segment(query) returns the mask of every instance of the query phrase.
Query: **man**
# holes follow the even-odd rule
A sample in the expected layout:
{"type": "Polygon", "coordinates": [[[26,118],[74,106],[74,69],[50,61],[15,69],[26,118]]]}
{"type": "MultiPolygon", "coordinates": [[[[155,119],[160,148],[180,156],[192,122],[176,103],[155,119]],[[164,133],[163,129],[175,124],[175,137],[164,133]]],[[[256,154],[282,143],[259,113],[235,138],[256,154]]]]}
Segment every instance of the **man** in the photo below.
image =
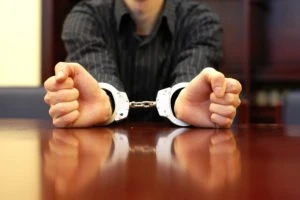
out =
{"type": "Polygon", "coordinates": [[[161,119],[159,115],[167,117],[172,122],[180,126],[213,127],[230,127],[236,114],[236,110],[240,103],[241,84],[235,79],[227,78],[221,73],[208,66],[218,67],[221,51],[220,43],[222,30],[217,16],[202,4],[190,1],[170,0],[92,0],[80,2],[71,12],[65,22],[62,35],[68,54],[67,62],[55,65],[55,76],[49,78],[44,84],[47,91],[45,102],[51,106],[49,112],[53,120],[53,124],[58,127],[84,127],[96,125],[106,125],[127,117],[129,106],[128,101],[156,101],[156,108],[139,110],[130,109],[128,119],[133,120],[154,120],[161,119]]]}

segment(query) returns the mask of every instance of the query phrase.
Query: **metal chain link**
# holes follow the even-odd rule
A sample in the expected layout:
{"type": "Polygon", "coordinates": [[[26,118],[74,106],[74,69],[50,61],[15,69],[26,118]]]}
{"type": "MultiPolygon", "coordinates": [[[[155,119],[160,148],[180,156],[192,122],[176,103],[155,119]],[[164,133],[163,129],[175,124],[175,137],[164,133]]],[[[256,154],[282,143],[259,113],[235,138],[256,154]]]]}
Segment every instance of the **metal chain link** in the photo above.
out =
{"type": "Polygon", "coordinates": [[[144,154],[154,153],[156,152],[156,148],[151,146],[146,145],[142,146],[144,145],[140,146],[139,145],[137,146],[131,147],[129,148],[129,152],[134,153],[146,153],[144,154]]]}
{"type": "Polygon", "coordinates": [[[156,106],[156,102],[154,101],[143,101],[137,102],[134,101],[130,102],[130,108],[149,108],[154,107],[156,106]]]}

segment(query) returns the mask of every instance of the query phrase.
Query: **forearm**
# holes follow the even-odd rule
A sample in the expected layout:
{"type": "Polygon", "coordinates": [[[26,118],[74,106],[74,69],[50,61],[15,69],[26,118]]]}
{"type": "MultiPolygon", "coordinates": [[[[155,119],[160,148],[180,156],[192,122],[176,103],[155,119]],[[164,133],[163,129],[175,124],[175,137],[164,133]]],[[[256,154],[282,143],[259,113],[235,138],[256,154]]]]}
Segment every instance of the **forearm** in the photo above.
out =
{"type": "Polygon", "coordinates": [[[209,67],[218,68],[220,63],[222,54],[221,49],[221,42],[222,34],[223,30],[219,19],[217,15],[212,12],[207,8],[203,7],[198,7],[200,8],[192,10],[189,18],[182,28],[183,34],[185,36],[182,42],[177,45],[181,45],[174,48],[179,50],[174,54],[174,67],[171,76],[172,84],[183,82],[189,82],[202,71],[205,67],[209,67]]]}
{"type": "Polygon", "coordinates": [[[108,29],[104,19],[97,17],[95,11],[90,7],[88,2],[82,2],[76,6],[67,17],[63,26],[62,37],[67,53],[66,62],[75,62],[79,63],[99,82],[105,82],[111,84],[119,90],[123,91],[123,85],[119,77],[114,47],[115,45],[108,42],[103,33],[108,29]]]}

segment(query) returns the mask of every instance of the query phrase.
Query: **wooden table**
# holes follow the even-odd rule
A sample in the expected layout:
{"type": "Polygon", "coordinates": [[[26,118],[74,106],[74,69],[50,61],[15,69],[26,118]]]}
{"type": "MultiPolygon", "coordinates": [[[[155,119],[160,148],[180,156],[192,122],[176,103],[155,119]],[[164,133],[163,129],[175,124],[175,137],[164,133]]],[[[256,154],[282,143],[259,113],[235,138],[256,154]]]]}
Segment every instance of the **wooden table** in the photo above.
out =
{"type": "Polygon", "coordinates": [[[235,127],[226,130],[202,129],[187,129],[179,128],[166,124],[143,123],[133,124],[120,124],[116,126],[103,128],[71,129],[55,129],[48,121],[1,119],[0,124],[0,199],[15,200],[31,200],[82,199],[86,200],[95,199],[125,199],[132,200],[179,199],[187,200],[206,199],[300,199],[300,127],[288,127],[265,125],[235,127]]]}

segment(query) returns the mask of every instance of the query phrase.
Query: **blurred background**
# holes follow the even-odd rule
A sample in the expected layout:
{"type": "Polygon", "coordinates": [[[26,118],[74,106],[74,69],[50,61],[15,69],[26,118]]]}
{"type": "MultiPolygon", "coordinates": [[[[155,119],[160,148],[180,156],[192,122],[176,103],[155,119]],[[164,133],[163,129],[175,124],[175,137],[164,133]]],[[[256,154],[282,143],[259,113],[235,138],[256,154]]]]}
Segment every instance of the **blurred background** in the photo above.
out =
{"type": "MultiPolygon", "coordinates": [[[[219,15],[224,28],[223,45],[223,59],[220,68],[226,75],[240,80],[243,85],[243,91],[242,120],[246,122],[281,123],[281,111],[282,97],[289,91],[299,90],[300,84],[300,17],[298,13],[300,9],[300,0],[196,0],[207,4],[219,15]]],[[[62,24],[66,15],[79,0],[44,0],[8,1],[0,0],[1,4],[0,11],[0,22],[1,26],[0,35],[0,87],[22,87],[26,86],[33,87],[41,86],[46,79],[53,74],[53,68],[58,61],[63,61],[66,55],[60,36],[62,24]]]]}
{"type": "Polygon", "coordinates": [[[41,78],[42,42],[42,1],[38,0],[28,0],[24,1],[20,0],[12,1],[0,0],[0,22],[1,26],[0,31],[0,86],[38,86],[41,82],[41,78]]]}

